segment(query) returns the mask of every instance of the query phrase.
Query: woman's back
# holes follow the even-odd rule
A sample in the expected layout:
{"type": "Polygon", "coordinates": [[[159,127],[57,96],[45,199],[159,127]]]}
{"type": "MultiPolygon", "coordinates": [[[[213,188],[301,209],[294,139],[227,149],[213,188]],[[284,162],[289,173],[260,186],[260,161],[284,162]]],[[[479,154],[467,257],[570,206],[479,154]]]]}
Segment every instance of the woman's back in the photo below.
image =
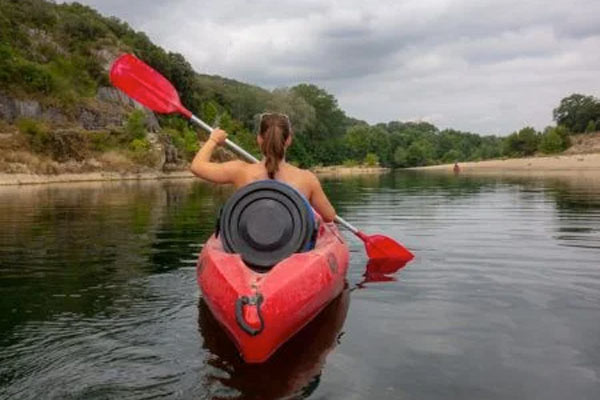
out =
{"type": "Polygon", "coordinates": [[[301,169],[289,164],[285,160],[285,150],[291,145],[292,139],[291,123],[286,115],[269,113],[261,115],[260,126],[257,138],[258,144],[264,157],[263,162],[252,164],[241,161],[232,161],[220,164],[211,162],[210,158],[215,146],[223,144],[227,136],[226,132],[216,129],[212,132],[209,139],[198,152],[191,165],[191,171],[198,176],[214,183],[233,184],[238,188],[259,180],[274,179],[288,184],[303,194],[313,207],[323,218],[328,223],[335,218],[335,211],[323,191],[318,179],[312,172],[301,169]]]}
{"type": "MultiPolygon", "coordinates": [[[[279,170],[275,175],[274,179],[285,183],[293,187],[305,196],[307,199],[311,197],[312,191],[310,172],[301,169],[287,163],[280,163],[279,170]]],[[[240,162],[240,172],[239,177],[235,180],[234,185],[239,188],[256,181],[270,179],[263,163],[252,164],[244,162],[240,162]]]]}
{"type": "MultiPolygon", "coordinates": [[[[300,192],[304,196],[326,221],[332,221],[335,217],[335,211],[323,191],[317,177],[311,171],[303,170],[283,161],[281,161],[277,172],[274,177],[275,180],[288,184],[300,192]]],[[[270,179],[266,168],[263,162],[254,164],[250,164],[242,161],[237,161],[237,171],[233,183],[237,189],[253,182],[261,180],[270,179]]]]}

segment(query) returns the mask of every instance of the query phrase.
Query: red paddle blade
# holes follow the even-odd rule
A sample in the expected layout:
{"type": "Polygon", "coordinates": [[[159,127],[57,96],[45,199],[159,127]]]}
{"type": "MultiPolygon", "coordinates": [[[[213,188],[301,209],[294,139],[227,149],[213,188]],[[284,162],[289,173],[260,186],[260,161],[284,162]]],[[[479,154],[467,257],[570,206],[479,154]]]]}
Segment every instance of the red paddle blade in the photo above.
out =
{"type": "Polygon", "coordinates": [[[367,264],[365,272],[365,276],[388,276],[394,274],[405,266],[407,262],[402,260],[385,258],[386,259],[370,259],[367,264]]]}
{"type": "Polygon", "coordinates": [[[363,284],[375,282],[387,282],[396,281],[394,274],[408,263],[401,260],[384,258],[386,259],[370,259],[366,267],[363,281],[357,284],[357,287],[362,289],[366,287],[363,284]]]}
{"type": "Polygon", "coordinates": [[[387,259],[394,260],[406,263],[412,260],[414,256],[411,252],[399,243],[388,237],[381,235],[372,235],[368,236],[361,232],[360,233],[361,240],[363,239],[369,259],[387,259]]]}
{"type": "Polygon", "coordinates": [[[121,90],[127,95],[153,111],[166,114],[177,112],[182,114],[188,118],[192,116],[191,112],[181,105],[180,99],[178,93],[169,81],[158,72],[130,53],[121,56],[112,64],[110,72],[110,79],[113,85],[121,90]]]}

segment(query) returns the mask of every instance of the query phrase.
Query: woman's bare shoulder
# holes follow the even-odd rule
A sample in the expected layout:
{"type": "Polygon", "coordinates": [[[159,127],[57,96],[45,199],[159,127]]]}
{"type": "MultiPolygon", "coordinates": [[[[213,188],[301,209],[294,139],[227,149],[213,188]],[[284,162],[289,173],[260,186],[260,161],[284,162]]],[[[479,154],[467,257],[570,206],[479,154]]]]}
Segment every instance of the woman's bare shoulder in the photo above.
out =
{"type": "Polygon", "coordinates": [[[312,181],[317,178],[316,177],[312,171],[304,169],[288,164],[287,166],[288,170],[288,174],[299,178],[303,181],[308,183],[308,182],[312,181]]]}
{"type": "Polygon", "coordinates": [[[298,171],[298,174],[301,178],[304,184],[309,187],[311,192],[313,191],[320,186],[320,183],[318,178],[315,174],[315,173],[309,170],[299,168],[295,167],[298,171]]]}

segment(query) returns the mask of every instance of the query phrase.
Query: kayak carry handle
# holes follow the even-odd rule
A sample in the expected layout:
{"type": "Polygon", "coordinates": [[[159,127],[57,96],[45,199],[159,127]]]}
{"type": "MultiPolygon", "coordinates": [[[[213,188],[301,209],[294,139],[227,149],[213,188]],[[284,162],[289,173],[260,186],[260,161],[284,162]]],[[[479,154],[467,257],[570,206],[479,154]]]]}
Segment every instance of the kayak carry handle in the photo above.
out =
{"type": "Polygon", "coordinates": [[[262,304],[263,300],[263,295],[259,293],[249,298],[248,296],[243,296],[237,299],[235,309],[236,320],[241,329],[243,330],[251,336],[255,336],[259,334],[263,331],[264,327],[264,321],[261,312],[260,308],[262,304]],[[254,328],[247,324],[244,318],[243,313],[243,309],[244,305],[252,305],[256,306],[256,310],[260,324],[259,328],[254,328]]]}

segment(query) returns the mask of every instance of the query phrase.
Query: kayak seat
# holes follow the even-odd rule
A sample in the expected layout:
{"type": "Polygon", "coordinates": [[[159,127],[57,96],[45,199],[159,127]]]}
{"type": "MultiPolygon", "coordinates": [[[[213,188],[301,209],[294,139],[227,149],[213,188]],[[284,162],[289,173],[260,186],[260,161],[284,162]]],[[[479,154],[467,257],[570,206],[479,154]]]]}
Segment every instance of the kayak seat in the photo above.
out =
{"type": "Polygon", "coordinates": [[[240,255],[245,264],[258,270],[267,270],[292,254],[311,250],[314,246],[318,228],[314,212],[307,199],[290,185],[274,180],[260,180],[247,185],[239,189],[230,197],[222,208],[218,222],[218,230],[224,250],[229,253],[236,253],[240,255]]]}

